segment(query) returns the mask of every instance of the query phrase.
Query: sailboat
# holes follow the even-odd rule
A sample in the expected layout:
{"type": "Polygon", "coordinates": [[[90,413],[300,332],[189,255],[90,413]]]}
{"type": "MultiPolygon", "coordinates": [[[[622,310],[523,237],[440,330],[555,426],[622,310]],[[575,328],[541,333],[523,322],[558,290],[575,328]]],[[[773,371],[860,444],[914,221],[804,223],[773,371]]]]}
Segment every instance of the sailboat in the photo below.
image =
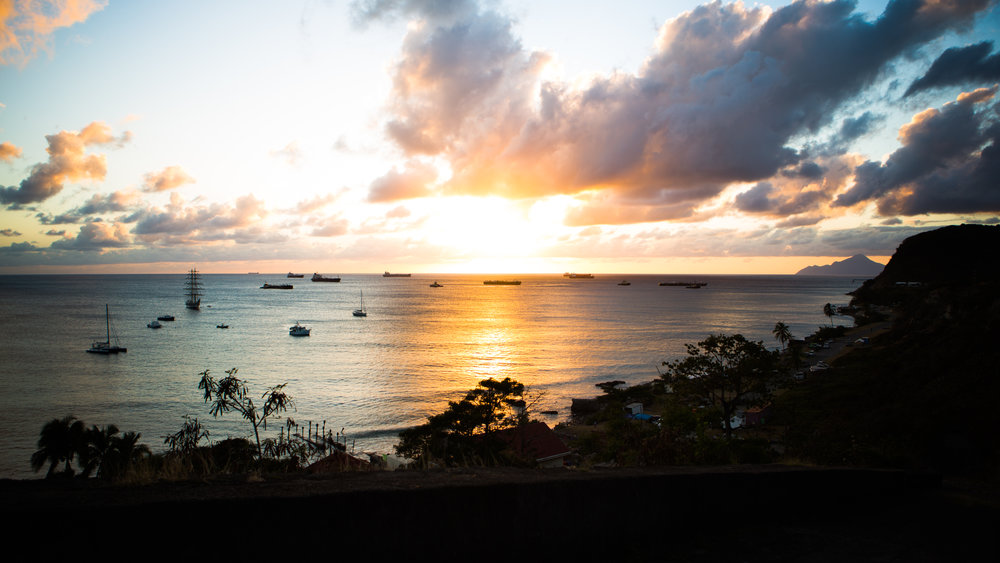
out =
{"type": "Polygon", "coordinates": [[[127,352],[127,349],[118,345],[117,336],[115,340],[115,345],[111,345],[110,328],[110,319],[108,306],[106,303],[106,340],[104,341],[93,342],[92,346],[86,352],[106,355],[111,354],[123,353],[127,352]]]}
{"type": "Polygon", "coordinates": [[[188,274],[185,283],[185,287],[187,294],[186,306],[188,309],[199,310],[201,298],[203,294],[199,275],[196,269],[191,269],[188,274]]]}
{"type": "Polygon", "coordinates": [[[366,317],[367,313],[364,306],[363,295],[363,290],[361,296],[360,308],[355,310],[351,313],[356,317],[366,317]]]}

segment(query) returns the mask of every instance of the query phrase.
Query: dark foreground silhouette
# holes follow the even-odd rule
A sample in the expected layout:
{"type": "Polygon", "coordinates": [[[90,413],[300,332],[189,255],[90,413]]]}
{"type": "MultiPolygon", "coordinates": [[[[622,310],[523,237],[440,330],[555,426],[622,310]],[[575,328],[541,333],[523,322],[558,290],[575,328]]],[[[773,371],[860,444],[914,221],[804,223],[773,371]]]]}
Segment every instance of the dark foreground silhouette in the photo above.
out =
{"type": "Polygon", "coordinates": [[[130,543],[152,549],[163,544],[200,551],[253,545],[255,550],[303,553],[366,553],[393,558],[420,553],[446,559],[495,560],[508,555],[529,561],[553,556],[583,559],[654,561],[973,561],[985,553],[998,553],[991,525],[999,514],[994,495],[945,484],[936,475],[912,475],[901,471],[771,466],[657,468],[580,471],[470,468],[450,471],[345,473],[324,476],[272,478],[257,482],[233,475],[225,481],[163,483],[133,487],[103,485],[94,481],[0,481],[5,520],[14,520],[11,537],[58,532],[50,546],[57,552],[97,533],[114,535],[117,547],[130,543]]]}

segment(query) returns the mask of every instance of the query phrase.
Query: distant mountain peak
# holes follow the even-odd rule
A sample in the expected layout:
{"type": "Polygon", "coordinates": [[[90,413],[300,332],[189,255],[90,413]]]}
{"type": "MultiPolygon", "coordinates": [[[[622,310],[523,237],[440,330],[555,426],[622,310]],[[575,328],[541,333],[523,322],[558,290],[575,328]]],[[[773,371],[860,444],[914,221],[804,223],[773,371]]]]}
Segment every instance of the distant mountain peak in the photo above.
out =
{"type": "Polygon", "coordinates": [[[885,265],[874,261],[862,254],[858,254],[846,259],[823,266],[815,265],[804,268],[796,273],[796,275],[821,275],[842,276],[873,277],[879,274],[885,265]]]}

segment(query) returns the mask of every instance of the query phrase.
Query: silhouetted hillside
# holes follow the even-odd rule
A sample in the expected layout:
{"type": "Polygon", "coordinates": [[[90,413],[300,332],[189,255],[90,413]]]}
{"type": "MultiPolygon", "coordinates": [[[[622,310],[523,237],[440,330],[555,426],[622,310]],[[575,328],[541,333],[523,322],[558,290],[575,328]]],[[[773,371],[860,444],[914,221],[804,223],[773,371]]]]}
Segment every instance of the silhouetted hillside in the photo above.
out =
{"type": "Polygon", "coordinates": [[[804,268],[796,273],[796,275],[830,275],[839,276],[872,277],[878,275],[883,269],[884,265],[870,259],[863,255],[859,254],[847,259],[823,266],[814,265],[804,268]]]}
{"type": "Polygon", "coordinates": [[[1000,280],[1000,226],[970,225],[959,225],[946,227],[912,236],[903,241],[881,273],[873,282],[873,287],[888,287],[900,282],[919,282],[923,284],[935,284],[959,281],[964,283],[991,280],[1000,280]]]}
{"type": "Polygon", "coordinates": [[[862,310],[873,305],[889,305],[893,309],[892,331],[836,361],[833,371],[810,380],[781,399],[782,422],[789,425],[789,448],[803,457],[820,462],[932,469],[949,472],[994,472],[1000,465],[1000,436],[996,434],[995,403],[1000,393],[1000,346],[1000,227],[967,226],[943,228],[906,239],[880,275],[855,292],[853,304],[862,310]],[[896,282],[921,282],[902,285],[896,282]]]}

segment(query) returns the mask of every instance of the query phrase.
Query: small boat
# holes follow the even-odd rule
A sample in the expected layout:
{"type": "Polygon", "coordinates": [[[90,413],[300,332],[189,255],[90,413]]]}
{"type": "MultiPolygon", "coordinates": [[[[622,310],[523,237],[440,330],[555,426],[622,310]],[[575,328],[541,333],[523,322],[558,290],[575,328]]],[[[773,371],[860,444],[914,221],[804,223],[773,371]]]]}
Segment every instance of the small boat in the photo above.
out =
{"type": "Polygon", "coordinates": [[[162,324],[158,320],[154,320],[147,324],[147,327],[153,329],[157,329],[162,328],[162,324]]]}
{"type": "Polygon", "coordinates": [[[106,305],[106,341],[93,342],[91,348],[87,349],[87,352],[92,353],[107,355],[127,352],[127,349],[118,345],[117,336],[115,338],[115,344],[111,345],[110,326],[110,318],[108,305],[106,305]]]}
{"type": "Polygon", "coordinates": [[[287,278],[304,278],[304,274],[297,274],[290,272],[287,274],[287,278]]]}
{"type": "Polygon", "coordinates": [[[216,328],[223,329],[228,329],[230,325],[223,323],[219,324],[218,324],[216,328]]]}
{"type": "Polygon", "coordinates": [[[361,296],[360,308],[353,311],[353,316],[358,317],[366,317],[367,313],[364,306],[363,295],[362,291],[361,296]]]}
{"type": "Polygon", "coordinates": [[[265,282],[261,287],[261,289],[284,289],[289,290],[293,289],[293,285],[289,284],[270,284],[265,282]]]}
{"type": "Polygon", "coordinates": [[[521,285],[521,281],[517,280],[487,280],[482,283],[485,285],[521,285]]]}
{"type": "Polygon", "coordinates": [[[594,279],[594,276],[591,274],[584,274],[570,273],[568,272],[563,274],[563,276],[572,279],[594,279]]]}
{"type": "Polygon", "coordinates": [[[158,317],[157,316],[157,320],[162,321],[174,321],[175,317],[172,315],[162,315],[158,317]]]}
{"type": "Polygon", "coordinates": [[[623,286],[628,286],[632,285],[626,280],[624,280],[620,282],[616,285],[623,286]]]}
{"type": "Polygon", "coordinates": [[[310,336],[310,329],[305,327],[301,325],[297,322],[295,325],[289,328],[289,332],[290,336],[310,336]]]}
{"type": "Polygon", "coordinates": [[[317,282],[340,282],[342,278],[338,277],[332,277],[328,278],[321,275],[315,272],[310,281],[317,282]]]}
{"type": "Polygon", "coordinates": [[[200,277],[196,269],[191,269],[188,274],[185,284],[185,288],[187,293],[187,298],[185,304],[188,309],[196,310],[200,309],[200,304],[203,288],[201,284],[200,277]]]}
{"type": "Polygon", "coordinates": [[[397,274],[399,273],[394,274],[389,272],[390,271],[385,271],[383,275],[383,277],[411,277],[411,274],[397,274]]]}
{"type": "Polygon", "coordinates": [[[439,287],[443,287],[443,285],[438,283],[436,280],[435,282],[429,285],[429,287],[435,288],[439,287]]]}

